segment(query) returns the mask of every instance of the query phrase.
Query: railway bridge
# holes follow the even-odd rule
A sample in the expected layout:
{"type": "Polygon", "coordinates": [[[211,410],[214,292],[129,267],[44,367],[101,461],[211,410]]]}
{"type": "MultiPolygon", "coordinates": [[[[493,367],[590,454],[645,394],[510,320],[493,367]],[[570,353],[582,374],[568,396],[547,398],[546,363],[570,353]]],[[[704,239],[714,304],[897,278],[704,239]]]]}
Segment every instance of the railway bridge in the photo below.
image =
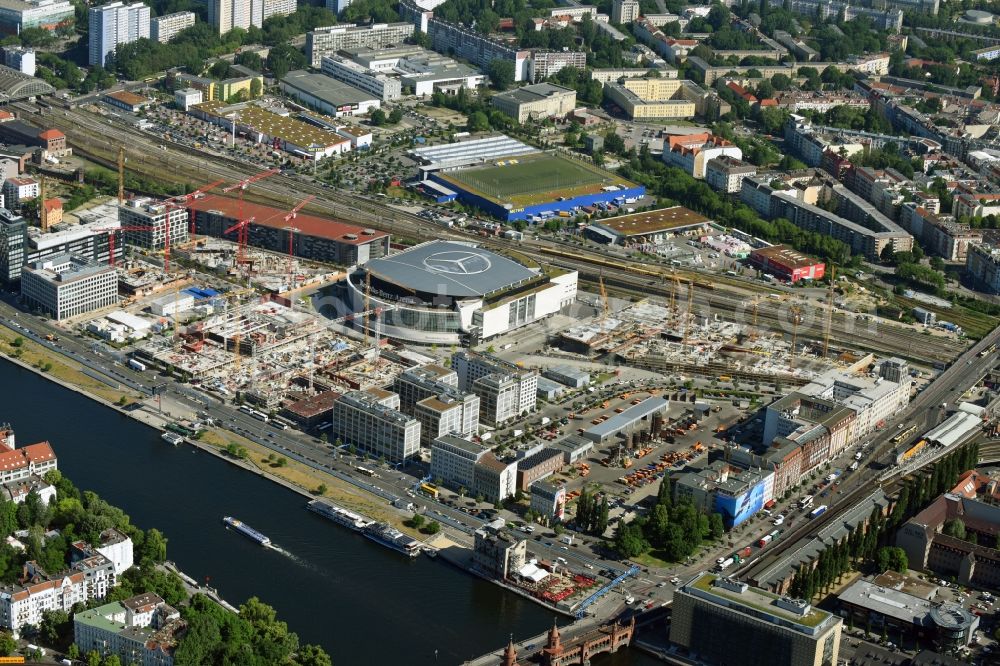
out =
{"type": "Polygon", "coordinates": [[[583,633],[570,636],[564,642],[557,626],[553,625],[547,634],[545,645],[533,654],[527,654],[522,661],[518,661],[518,655],[512,639],[504,650],[500,662],[501,666],[519,666],[531,663],[546,666],[587,666],[594,655],[605,653],[613,653],[631,643],[636,627],[634,615],[628,623],[621,623],[616,620],[583,633]]]}

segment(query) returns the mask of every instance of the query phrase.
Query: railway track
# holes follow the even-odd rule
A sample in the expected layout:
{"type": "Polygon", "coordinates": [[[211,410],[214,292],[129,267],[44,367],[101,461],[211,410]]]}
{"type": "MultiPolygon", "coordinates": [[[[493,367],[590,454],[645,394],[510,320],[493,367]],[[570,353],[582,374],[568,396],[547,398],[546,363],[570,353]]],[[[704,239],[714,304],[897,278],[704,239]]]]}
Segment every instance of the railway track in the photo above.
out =
{"type": "MultiPolygon", "coordinates": [[[[410,213],[393,209],[353,194],[290,176],[276,175],[256,183],[245,198],[291,208],[307,194],[316,196],[304,209],[387,231],[396,236],[424,240],[430,239],[475,240],[492,249],[518,251],[578,270],[582,277],[599,272],[610,284],[634,293],[670,297],[673,275],[694,286],[693,312],[710,316],[717,313],[746,323],[752,319],[750,301],[756,291],[779,292],[730,278],[683,270],[669,272],[655,265],[621,262],[601,254],[513,242],[497,238],[485,239],[438,226],[410,213]]],[[[105,117],[77,110],[49,108],[42,113],[25,119],[57,128],[70,136],[74,149],[94,161],[116,169],[117,145],[126,146],[131,161],[129,168],[159,178],[186,184],[222,179],[235,182],[256,173],[260,168],[224,155],[210,155],[186,146],[170,143],[167,150],[160,149],[161,140],[131,127],[112,122],[105,117]]],[[[849,350],[861,349],[903,357],[920,363],[952,361],[961,351],[952,341],[925,336],[904,327],[885,323],[857,332],[857,321],[837,311],[832,320],[830,342],[849,350]]],[[[757,327],[792,334],[788,303],[773,304],[773,299],[761,299],[757,309],[757,327]]],[[[825,315],[820,311],[804,311],[797,333],[800,340],[822,341],[825,315]]],[[[675,297],[687,299],[683,292],[675,297]]]]}

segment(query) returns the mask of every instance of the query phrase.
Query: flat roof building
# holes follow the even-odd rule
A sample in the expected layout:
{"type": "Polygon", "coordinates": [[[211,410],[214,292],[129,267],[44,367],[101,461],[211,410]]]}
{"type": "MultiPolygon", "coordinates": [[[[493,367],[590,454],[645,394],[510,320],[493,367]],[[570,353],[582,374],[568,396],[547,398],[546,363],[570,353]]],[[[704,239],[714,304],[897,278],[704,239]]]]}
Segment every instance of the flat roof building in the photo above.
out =
{"type": "Polygon", "coordinates": [[[156,594],[144,593],[119,602],[114,602],[73,614],[74,643],[85,653],[96,651],[108,655],[118,655],[123,662],[141,664],[145,666],[170,666],[173,662],[173,654],[179,639],[187,625],[177,610],[167,604],[156,594]]]}
{"type": "Polygon", "coordinates": [[[133,227],[122,232],[123,243],[136,247],[152,250],[161,250],[170,245],[178,245],[187,241],[189,232],[188,215],[186,210],[148,197],[128,199],[119,209],[118,219],[123,227],[133,227]]]}
{"type": "Polygon", "coordinates": [[[619,245],[641,244],[650,243],[659,244],[675,235],[707,229],[711,222],[709,219],[683,206],[672,207],[602,219],[591,223],[586,230],[587,236],[599,241],[619,245]]]}
{"type": "Polygon", "coordinates": [[[664,78],[627,78],[619,82],[612,82],[605,85],[605,93],[608,99],[618,106],[632,120],[642,120],[664,118],[689,118],[698,115],[705,115],[709,97],[708,93],[694,82],[687,80],[664,78]]]}
{"type": "Polygon", "coordinates": [[[22,268],[21,285],[21,295],[28,307],[44,311],[57,320],[61,320],[118,304],[118,282],[116,269],[109,266],[99,266],[79,256],[64,254],[30,264],[22,268]]]}
{"type": "Polygon", "coordinates": [[[313,73],[303,70],[293,70],[280,80],[280,88],[285,94],[295,98],[302,103],[325,114],[336,117],[359,115],[364,115],[372,110],[380,108],[381,103],[378,97],[325,74],[313,73]]]}
{"type": "Polygon", "coordinates": [[[417,455],[420,447],[420,422],[398,411],[399,397],[391,392],[387,396],[379,397],[369,392],[351,391],[342,395],[333,405],[331,434],[339,438],[346,444],[352,444],[365,451],[393,462],[400,462],[417,455]]]}
{"type": "Polygon", "coordinates": [[[581,435],[596,444],[604,446],[621,436],[626,437],[640,430],[647,430],[651,429],[658,417],[661,421],[669,406],[669,400],[660,396],[651,396],[638,404],[631,406],[622,413],[613,415],[609,419],[586,430],[581,435]]]}
{"type": "Polygon", "coordinates": [[[50,31],[54,31],[60,27],[73,25],[75,14],[74,5],[67,0],[1,0],[0,5],[0,32],[10,35],[18,35],[24,30],[30,28],[37,28],[50,31]]]}
{"type": "Polygon", "coordinates": [[[523,491],[528,491],[532,484],[562,470],[564,466],[564,457],[562,451],[550,448],[538,447],[537,449],[527,451],[525,456],[518,460],[517,469],[517,487],[523,491]]]}
{"type": "Polygon", "coordinates": [[[367,47],[376,49],[401,44],[409,37],[413,35],[415,27],[413,23],[404,22],[394,23],[374,23],[370,25],[342,24],[318,28],[306,34],[306,55],[312,67],[319,68],[323,55],[329,55],[344,49],[367,47]]]}
{"type": "Polygon", "coordinates": [[[162,43],[166,43],[172,40],[179,32],[195,25],[196,16],[194,12],[186,11],[181,11],[152,18],[150,22],[150,39],[162,43]]]}
{"type": "Polygon", "coordinates": [[[703,572],[675,591],[669,641],[685,650],[688,655],[702,663],[727,664],[732,662],[734,646],[739,646],[739,662],[748,666],[832,666],[838,663],[842,621],[831,613],[812,607],[807,601],[778,596],[750,586],[743,582],[703,572]]]}
{"type": "Polygon", "coordinates": [[[494,95],[491,104],[501,112],[522,124],[530,120],[539,120],[555,117],[561,118],[570,113],[576,106],[576,90],[548,83],[538,83],[494,95]]]}
{"type": "MultiPolygon", "coordinates": [[[[347,266],[361,265],[373,258],[384,256],[388,249],[389,236],[384,232],[363,228],[352,224],[299,212],[294,221],[299,232],[293,235],[293,255],[303,259],[347,266]]],[[[236,240],[235,233],[227,236],[224,232],[244,216],[254,218],[248,229],[248,245],[285,254],[289,253],[289,236],[285,219],[288,211],[220,196],[208,196],[190,201],[187,208],[194,213],[196,234],[236,240]]]]}
{"type": "Polygon", "coordinates": [[[431,444],[431,456],[430,475],[434,478],[439,478],[450,487],[471,490],[474,485],[474,474],[475,466],[490,449],[482,445],[457,435],[445,434],[434,439],[431,444]]]}
{"type": "Polygon", "coordinates": [[[825,267],[824,263],[799,252],[788,246],[782,245],[776,245],[752,250],[749,256],[750,264],[783,280],[793,283],[803,279],[814,280],[822,279],[825,274],[825,267]]]}

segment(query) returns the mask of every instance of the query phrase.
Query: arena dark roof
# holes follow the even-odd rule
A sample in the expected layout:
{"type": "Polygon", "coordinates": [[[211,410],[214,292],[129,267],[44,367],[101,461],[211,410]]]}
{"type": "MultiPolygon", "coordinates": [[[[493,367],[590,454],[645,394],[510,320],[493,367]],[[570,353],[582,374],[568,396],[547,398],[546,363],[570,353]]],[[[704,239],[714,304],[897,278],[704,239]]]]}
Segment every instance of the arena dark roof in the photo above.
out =
{"type": "Polygon", "coordinates": [[[365,266],[373,277],[420,292],[453,297],[481,297],[537,277],[537,273],[510,259],[481,248],[456,242],[442,241],[431,241],[390,256],[369,261],[365,266]]]}

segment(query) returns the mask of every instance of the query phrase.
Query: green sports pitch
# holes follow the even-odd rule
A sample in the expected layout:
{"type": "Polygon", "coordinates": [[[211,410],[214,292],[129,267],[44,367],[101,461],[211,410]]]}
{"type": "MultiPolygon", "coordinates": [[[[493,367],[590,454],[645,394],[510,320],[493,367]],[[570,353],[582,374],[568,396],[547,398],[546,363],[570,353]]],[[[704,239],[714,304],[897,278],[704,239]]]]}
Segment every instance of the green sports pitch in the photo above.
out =
{"type": "Polygon", "coordinates": [[[497,161],[488,166],[444,173],[440,175],[466,191],[500,202],[509,202],[522,206],[554,200],[561,195],[568,198],[598,191],[605,186],[628,184],[625,180],[591,165],[558,155],[542,154],[517,157],[497,161]]]}

